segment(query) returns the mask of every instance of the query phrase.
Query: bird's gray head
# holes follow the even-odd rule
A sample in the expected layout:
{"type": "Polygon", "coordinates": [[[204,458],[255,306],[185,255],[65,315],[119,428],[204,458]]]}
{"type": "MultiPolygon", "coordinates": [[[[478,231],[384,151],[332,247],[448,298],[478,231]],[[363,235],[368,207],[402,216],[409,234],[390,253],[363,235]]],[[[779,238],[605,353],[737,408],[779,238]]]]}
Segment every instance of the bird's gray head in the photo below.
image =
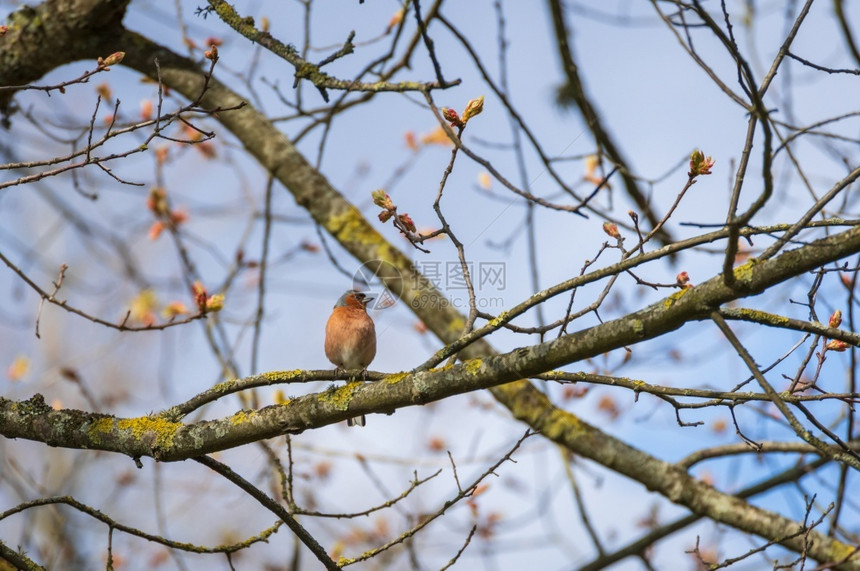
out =
{"type": "Polygon", "coordinates": [[[350,306],[365,307],[375,298],[357,290],[349,290],[340,297],[334,307],[350,306]]]}

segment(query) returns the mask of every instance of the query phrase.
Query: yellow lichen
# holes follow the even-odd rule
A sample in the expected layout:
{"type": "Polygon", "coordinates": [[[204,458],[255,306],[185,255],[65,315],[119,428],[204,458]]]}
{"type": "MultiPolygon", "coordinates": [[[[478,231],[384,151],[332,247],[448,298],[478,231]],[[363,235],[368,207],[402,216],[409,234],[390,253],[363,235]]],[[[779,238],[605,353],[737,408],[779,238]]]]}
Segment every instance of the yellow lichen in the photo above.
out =
{"type": "Polygon", "coordinates": [[[352,398],[354,391],[362,385],[362,382],[352,382],[343,386],[335,388],[320,394],[319,398],[321,402],[331,403],[337,410],[347,410],[352,398]]]}
{"type": "Polygon", "coordinates": [[[349,207],[348,209],[339,214],[331,216],[325,224],[326,229],[341,243],[379,244],[383,243],[382,237],[369,225],[358,210],[354,207],[349,207]]]}
{"type": "Polygon", "coordinates": [[[480,369],[482,365],[482,359],[477,358],[469,360],[464,363],[464,368],[467,374],[472,375],[476,373],[480,369]]]}
{"type": "Polygon", "coordinates": [[[103,417],[93,422],[89,430],[89,436],[93,439],[97,441],[99,440],[101,436],[109,433],[113,430],[115,418],[109,417],[103,417]]]}
{"type": "Polygon", "coordinates": [[[837,541],[833,541],[832,554],[829,559],[833,561],[846,561],[855,556],[857,552],[857,547],[837,541]]]}
{"type": "Polygon", "coordinates": [[[400,373],[394,374],[387,376],[384,380],[386,384],[395,384],[400,382],[410,374],[406,372],[402,372],[400,373]]]}
{"type": "Polygon", "coordinates": [[[434,367],[428,370],[427,372],[431,373],[435,373],[439,372],[446,371],[454,367],[456,365],[453,363],[446,363],[443,365],[438,367],[434,367]]]}
{"type": "Polygon", "coordinates": [[[752,257],[750,260],[734,269],[734,275],[738,281],[745,281],[749,280],[752,276],[753,271],[754,267],[758,264],[758,260],[752,257]]]}
{"type": "Polygon", "coordinates": [[[462,331],[465,326],[465,321],[462,317],[458,315],[458,316],[449,320],[448,327],[448,331],[455,335],[459,335],[462,331]]]}
{"type": "Polygon", "coordinates": [[[121,433],[128,432],[137,440],[149,440],[154,448],[168,448],[172,445],[174,437],[179,428],[183,426],[181,423],[169,421],[161,417],[146,417],[126,419],[117,419],[113,417],[103,417],[93,422],[89,430],[89,435],[95,442],[99,442],[104,436],[108,435],[116,430],[121,433]]]}
{"type": "Polygon", "coordinates": [[[667,297],[664,301],[664,307],[667,309],[671,307],[682,297],[691,289],[689,288],[684,288],[667,297]]]}
{"type": "Polygon", "coordinates": [[[745,308],[742,308],[737,310],[744,316],[753,321],[775,326],[785,326],[789,324],[789,320],[787,317],[758,310],[745,308]]]}
{"type": "Polygon", "coordinates": [[[275,384],[279,382],[286,382],[299,377],[306,373],[304,371],[298,368],[293,370],[285,371],[270,371],[261,373],[257,376],[263,377],[269,384],[275,384]]]}
{"type": "Polygon", "coordinates": [[[401,255],[387,242],[381,241],[377,246],[375,255],[379,259],[390,263],[399,269],[404,269],[405,265],[401,263],[405,258],[401,255]]]}
{"type": "Polygon", "coordinates": [[[225,381],[221,382],[212,387],[212,390],[216,392],[226,393],[230,393],[237,383],[237,379],[232,379],[225,381]]]}
{"type": "Polygon", "coordinates": [[[136,438],[140,438],[149,433],[154,433],[156,437],[156,447],[166,447],[170,445],[175,434],[182,425],[182,423],[172,422],[159,417],[151,417],[147,416],[133,419],[125,419],[117,421],[117,428],[124,431],[126,430],[131,431],[136,438]]]}
{"type": "Polygon", "coordinates": [[[541,434],[553,440],[557,441],[561,440],[563,435],[574,436],[584,433],[586,430],[586,425],[576,416],[567,412],[558,409],[554,409],[541,428],[541,434]]]}
{"type": "Polygon", "coordinates": [[[236,426],[237,425],[244,424],[248,422],[252,419],[255,414],[255,411],[243,411],[236,412],[230,419],[232,425],[236,426]]]}
{"type": "Polygon", "coordinates": [[[508,316],[508,311],[503,311],[495,318],[491,320],[487,323],[487,326],[494,328],[498,327],[507,320],[508,316]]]}

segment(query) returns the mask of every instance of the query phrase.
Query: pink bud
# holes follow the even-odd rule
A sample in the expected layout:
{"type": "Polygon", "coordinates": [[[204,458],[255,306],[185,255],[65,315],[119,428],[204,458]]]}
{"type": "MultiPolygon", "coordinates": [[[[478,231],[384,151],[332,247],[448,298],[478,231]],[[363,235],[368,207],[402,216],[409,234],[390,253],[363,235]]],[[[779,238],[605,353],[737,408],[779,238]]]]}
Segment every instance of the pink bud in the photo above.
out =
{"type": "Polygon", "coordinates": [[[194,297],[196,306],[202,311],[206,311],[206,304],[209,297],[208,292],[204,285],[199,281],[195,281],[192,285],[192,293],[194,297]]]}
{"type": "Polygon", "coordinates": [[[691,155],[690,160],[690,170],[688,174],[691,178],[701,175],[708,175],[712,174],[710,169],[714,166],[715,161],[711,156],[705,157],[701,150],[696,149],[691,155]]]}
{"type": "Polygon", "coordinates": [[[463,117],[462,119],[464,123],[468,121],[471,118],[481,113],[483,109],[484,97],[480,96],[477,98],[473,99],[468,102],[466,107],[463,113],[463,117]]]}
{"type": "Polygon", "coordinates": [[[404,213],[399,215],[398,218],[403,225],[408,231],[412,232],[416,232],[416,227],[413,221],[409,215],[404,213]]]}
{"type": "Polygon", "coordinates": [[[611,237],[618,239],[621,237],[618,228],[616,224],[608,222],[604,222],[602,226],[605,233],[611,237]]]}
{"type": "Polygon", "coordinates": [[[850,347],[845,341],[839,340],[834,339],[829,341],[825,346],[825,350],[830,350],[838,352],[843,352],[850,347]]]}
{"type": "Polygon", "coordinates": [[[443,107],[441,110],[444,118],[453,126],[459,127],[463,125],[463,123],[459,116],[457,112],[451,108],[443,107]]]}
{"type": "Polygon", "coordinates": [[[222,294],[215,294],[208,298],[205,303],[205,307],[206,311],[210,311],[215,312],[219,311],[223,308],[224,304],[225,296],[222,294]]]}
{"type": "Polygon", "coordinates": [[[373,201],[375,205],[386,210],[393,210],[394,206],[389,196],[381,189],[372,192],[371,194],[373,201]]]}
{"type": "Polygon", "coordinates": [[[114,53],[103,59],[104,58],[99,57],[97,61],[98,61],[99,67],[106,68],[112,65],[115,65],[121,63],[125,55],[125,52],[119,51],[114,53]]]}

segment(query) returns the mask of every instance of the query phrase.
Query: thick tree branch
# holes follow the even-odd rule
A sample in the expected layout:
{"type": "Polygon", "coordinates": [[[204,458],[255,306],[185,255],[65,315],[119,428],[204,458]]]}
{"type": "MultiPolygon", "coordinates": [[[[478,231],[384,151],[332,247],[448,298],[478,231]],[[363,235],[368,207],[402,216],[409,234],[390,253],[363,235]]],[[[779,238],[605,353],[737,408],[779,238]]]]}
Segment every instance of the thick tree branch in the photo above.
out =
{"type": "MultiPolygon", "coordinates": [[[[114,52],[123,50],[116,44],[105,46],[104,37],[115,38],[120,34],[122,19],[130,0],[120,0],[108,2],[101,0],[48,0],[34,8],[24,4],[7,19],[8,30],[0,43],[0,85],[21,85],[30,83],[56,68],[73,61],[101,56],[107,56],[114,52]]],[[[15,91],[0,92],[0,112],[5,113],[15,91]]]]}
{"type": "MultiPolygon", "coordinates": [[[[88,446],[177,460],[183,451],[198,454],[272,435],[338,421],[357,414],[425,402],[453,394],[449,381],[458,393],[495,385],[675,330],[689,320],[704,318],[725,301],[759,293],[765,288],[860,250],[860,230],[850,230],[763,262],[750,262],[735,270],[736,281],[730,289],[718,277],[626,317],[540,345],[497,356],[482,339],[465,348],[460,357],[473,359],[457,367],[411,375],[396,376],[370,385],[348,387],[212,422],[184,425],[157,417],[126,419],[53,411],[37,399],[22,403],[0,400],[0,430],[12,438],[34,429],[45,443],[76,447],[88,446]],[[60,436],[73,436],[71,440],[57,441],[60,436]]],[[[519,381],[495,387],[493,394],[519,418],[544,435],[580,455],[627,476],[696,513],[770,539],[783,540],[783,545],[825,562],[842,561],[854,552],[845,544],[810,531],[811,545],[795,536],[802,525],[734,498],[690,477],[686,472],[613,438],[556,407],[529,382],[519,381]]],[[[249,106],[238,111],[220,114],[219,119],[245,146],[247,150],[285,186],[302,206],[358,260],[378,264],[385,283],[446,343],[455,341],[466,320],[452,307],[421,305],[421,295],[437,293],[436,299],[444,299],[401,252],[385,241],[265,117],[249,106]]],[[[203,73],[191,62],[133,32],[123,31],[113,36],[45,38],[33,50],[53,50],[68,61],[105,54],[121,49],[127,53],[124,63],[150,76],[155,76],[154,57],[161,61],[164,83],[194,101],[203,90],[203,73]]],[[[200,102],[208,108],[236,106],[242,98],[214,80],[200,102]]],[[[853,559],[845,568],[860,567],[853,559]]]]}

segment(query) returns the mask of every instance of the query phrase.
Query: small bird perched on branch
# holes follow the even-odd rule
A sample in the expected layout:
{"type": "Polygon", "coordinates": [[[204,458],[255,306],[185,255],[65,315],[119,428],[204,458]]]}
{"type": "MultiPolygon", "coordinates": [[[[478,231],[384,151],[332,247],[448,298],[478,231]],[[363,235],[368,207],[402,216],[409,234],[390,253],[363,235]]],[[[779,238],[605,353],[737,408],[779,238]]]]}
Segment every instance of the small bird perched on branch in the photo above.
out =
{"type": "MultiPolygon", "coordinates": [[[[368,314],[366,307],[374,298],[358,291],[350,290],[341,296],[335,305],[326,325],[325,352],[328,359],[336,366],[336,370],[360,370],[365,377],[367,368],[376,355],[376,338],[374,322],[368,314]]],[[[364,426],[366,422],[365,416],[347,419],[348,426],[364,426]]]]}

